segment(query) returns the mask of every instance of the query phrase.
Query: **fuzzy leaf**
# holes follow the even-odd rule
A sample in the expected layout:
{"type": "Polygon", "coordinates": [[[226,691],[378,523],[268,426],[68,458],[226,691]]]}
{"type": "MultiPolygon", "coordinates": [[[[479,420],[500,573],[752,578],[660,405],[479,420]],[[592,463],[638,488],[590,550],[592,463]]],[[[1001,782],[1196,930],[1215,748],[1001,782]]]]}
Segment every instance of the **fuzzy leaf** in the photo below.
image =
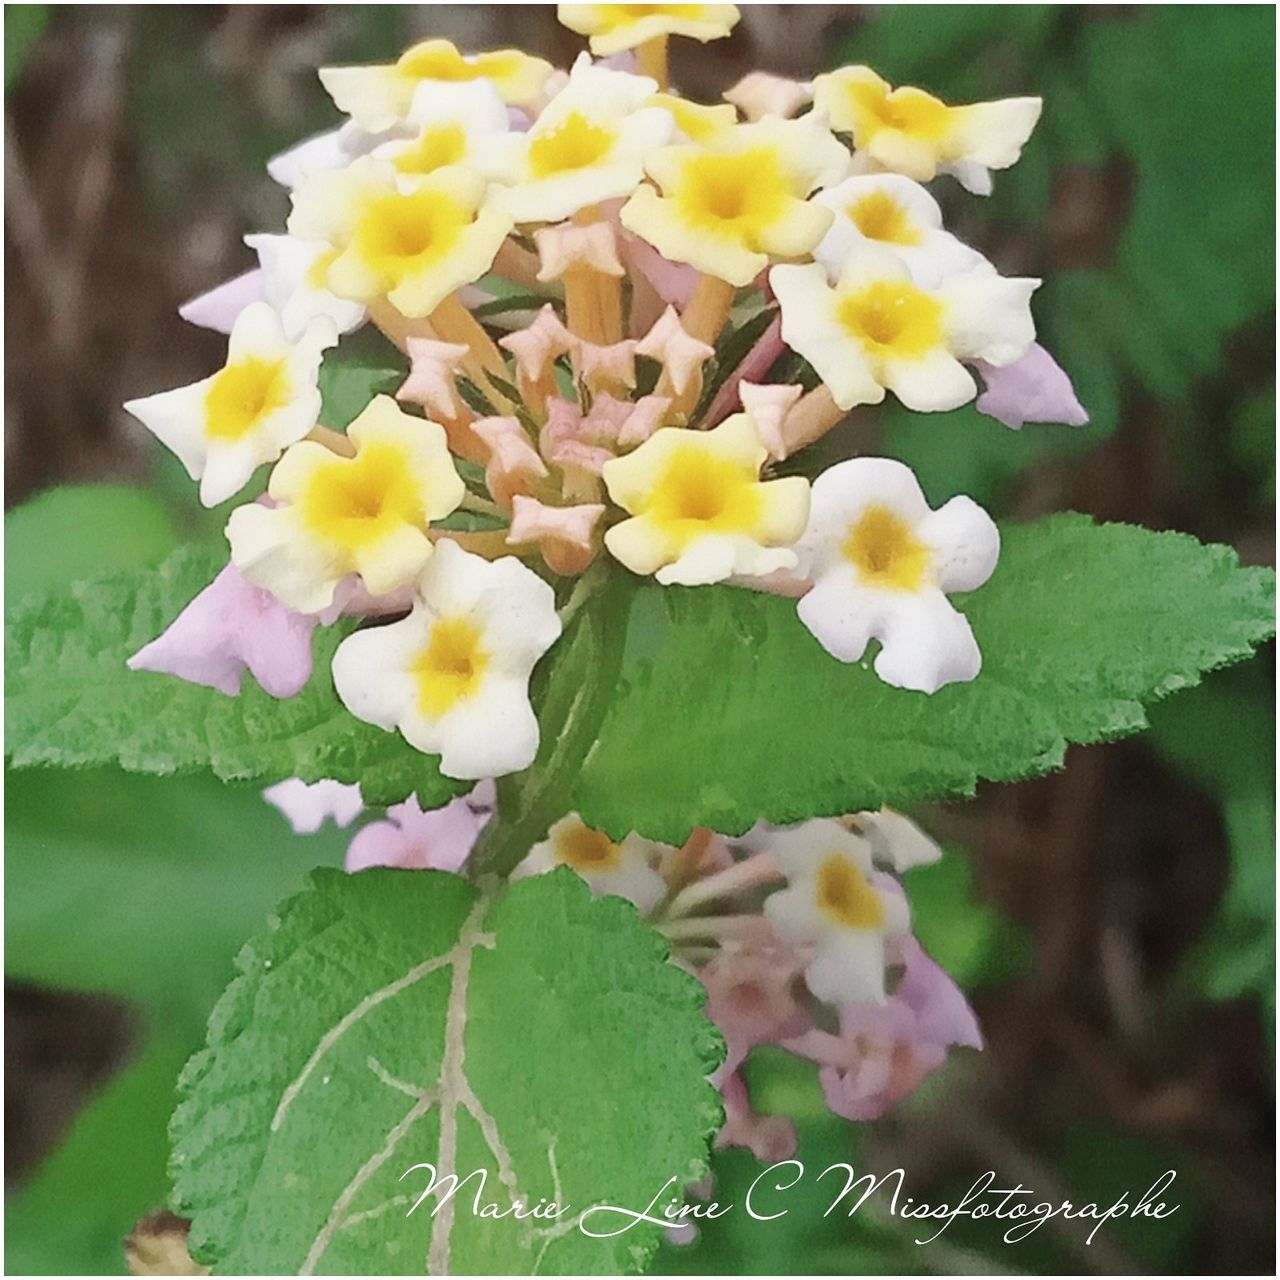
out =
{"type": "MultiPolygon", "coordinates": [[[[1004,551],[991,583],[959,601],[972,623],[985,660],[979,679],[929,695],[888,687],[863,663],[845,666],[828,657],[798,621],[793,601],[726,587],[685,589],[644,584],[634,589],[623,664],[594,747],[572,786],[573,805],[588,823],[618,834],[637,828],[653,838],[680,841],[696,823],[739,833],[761,816],[779,822],[972,792],[978,779],[1013,780],[1060,766],[1067,745],[1114,739],[1146,727],[1142,704],[1199,681],[1202,672],[1240,659],[1274,630],[1274,575],[1268,569],[1241,569],[1229,548],[1202,545],[1190,536],[1095,523],[1071,514],[1004,530],[1004,551]]],[[[588,672],[567,673],[562,664],[555,680],[582,681],[588,672]]]]}
{"type": "Polygon", "coordinates": [[[718,1060],[719,1036],[701,1014],[702,988],[665,961],[665,944],[619,899],[592,900],[586,886],[567,871],[519,882],[496,900],[444,873],[375,871],[352,877],[318,871],[305,891],[284,904],[274,927],[246,946],[238,960],[241,971],[211,1016],[209,1045],[185,1071],[173,1125],[176,1207],[192,1218],[191,1251],[223,1272],[283,1274],[496,1274],[636,1272],[656,1246],[657,1227],[638,1227],[609,1240],[593,1240],[578,1229],[574,1219],[595,1202],[643,1207],[669,1177],[687,1182],[701,1176],[721,1110],[707,1076],[718,1060]],[[488,1170],[480,1203],[551,1200],[571,1208],[559,1223],[473,1217],[476,1177],[434,1218],[432,1198],[410,1214],[430,1175],[410,1167],[426,1160],[445,1173],[488,1170]]]}
{"type": "Polygon", "coordinates": [[[438,772],[437,758],[419,754],[399,737],[358,721],[347,712],[335,695],[329,668],[333,650],[352,625],[347,623],[320,630],[314,640],[314,676],[297,698],[273,700],[246,677],[240,696],[232,697],[164,675],[127,670],[125,660],[161,632],[221,567],[224,551],[191,546],[172,554],[158,570],[86,580],[63,592],[27,599],[8,615],[6,630],[6,749],[14,766],[44,765],[79,766],[117,763],[131,771],[170,773],[210,768],[224,780],[276,781],[291,776],[359,781],[369,804],[397,802],[416,790],[424,807],[438,806],[462,788],[438,772]]]}

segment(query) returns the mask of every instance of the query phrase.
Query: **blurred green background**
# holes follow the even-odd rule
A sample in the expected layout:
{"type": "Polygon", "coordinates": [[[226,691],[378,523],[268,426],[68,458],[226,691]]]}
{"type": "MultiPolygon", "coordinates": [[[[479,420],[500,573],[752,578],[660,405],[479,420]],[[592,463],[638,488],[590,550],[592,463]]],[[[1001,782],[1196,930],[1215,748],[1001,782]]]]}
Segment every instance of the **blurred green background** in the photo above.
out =
{"type": "MultiPolygon", "coordinates": [[[[766,1053],[750,1064],[760,1106],[802,1118],[801,1159],[907,1171],[913,1195],[954,1196],[990,1168],[1054,1198],[1110,1200],[1176,1168],[1178,1214],[1098,1233],[1055,1224],[1010,1247],[989,1224],[954,1226],[937,1244],[916,1248],[902,1222],[867,1216],[818,1220],[793,1201],[793,1229],[729,1215],[688,1248],[665,1250],[658,1268],[699,1273],[1272,1272],[1274,1248],[1274,651],[1157,706],[1151,733],[1136,741],[1071,751],[1065,771],[924,815],[952,855],[908,882],[924,942],[972,995],[990,1043],[983,1055],[961,1054],[882,1122],[854,1127],[828,1117],[811,1076],[766,1053]]],[[[754,65],[800,76],[853,60],[956,100],[1039,92],[1045,115],[1021,163],[986,201],[944,189],[949,223],[1007,272],[1045,277],[1035,305],[1042,339],[1069,370],[1093,419],[1087,428],[1029,427],[1015,434],[968,409],[923,418],[888,409],[842,428],[833,447],[885,450],[911,463],[934,500],[964,490],[1006,518],[1070,508],[1233,544],[1247,563],[1274,563],[1274,9],[1261,6],[760,6],[723,43],[674,49],[673,74],[686,93],[712,99],[754,65]]],[[[239,237],[282,223],[288,201],[262,172],[266,157],[335,118],[313,74],[319,63],[390,58],[415,37],[444,33],[473,48],[514,42],[567,62],[579,46],[546,6],[8,6],[5,11],[6,590],[9,598],[105,569],[153,564],[179,541],[220,536],[176,466],[118,408],[123,399],[198,379],[221,361],[222,339],[181,323],[177,304],[253,263],[239,237]]],[[[242,942],[311,865],[341,861],[344,833],[295,838],[257,795],[210,781],[30,772],[6,780],[6,1266],[11,1273],[122,1272],[122,1234],[165,1197],[165,1130],[174,1079],[242,942]]],[[[728,1152],[716,1166],[727,1199],[757,1172],[747,1153],[728,1152]]]]}

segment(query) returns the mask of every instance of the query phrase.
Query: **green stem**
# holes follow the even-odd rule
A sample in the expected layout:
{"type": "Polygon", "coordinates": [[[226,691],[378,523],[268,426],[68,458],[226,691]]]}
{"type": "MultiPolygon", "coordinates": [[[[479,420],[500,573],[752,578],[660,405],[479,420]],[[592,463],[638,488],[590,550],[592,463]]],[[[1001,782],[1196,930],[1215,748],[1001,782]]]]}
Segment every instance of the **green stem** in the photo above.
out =
{"type": "Polygon", "coordinates": [[[599,562],[583,579],[598,573],[599,590],[579,607],[542,678],[541,697],[535,697],[542,739],[538,757],[529,769],[498,781],[498,814],[481,836],[467,864],[470,877],[507,876],[556,821],[572,809],[571,789],[594,743],[615,692],[623,655],[631,593],[625,576],[599,562]]]}

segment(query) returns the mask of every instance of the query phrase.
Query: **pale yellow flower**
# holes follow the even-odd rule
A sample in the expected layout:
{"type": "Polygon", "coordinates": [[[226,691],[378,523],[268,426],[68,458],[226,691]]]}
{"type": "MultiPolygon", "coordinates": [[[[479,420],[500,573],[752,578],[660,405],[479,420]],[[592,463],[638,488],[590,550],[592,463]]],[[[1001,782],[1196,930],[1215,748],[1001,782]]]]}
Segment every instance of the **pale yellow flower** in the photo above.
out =
{"type": "Polygon", "coordinates": [[[727,36],[739,19],[739,9],[733,4],[678,4],[656,5],[594,4],[559,4],[557,8],[559,21],[573,31],[589,37],[591,51],[602,58],[627,50],[660,36],[679,35],[705,42],[727,36]]]}
{"type": "Polygon", "coordinates": [[[356,452],[352,458],[338,455],[319,443],[307,441],[289,448],[271,475],[268,493],[277,506],[246,505],[233,512],[227,528],[232,560],[245,578],[271,592],[286,606],[305,613],[318,612],[332,605],[337,585],[350,574],[358,574],[371,595],[382,596],[412,584],[433,554],[427,527],[457,509],[466,489],[453,466],[443,426],[405,414],[389,396],[377,396],[347,430],[356,452]]]}
{"type": "Polygon", "coordinates": [[[832,128],[852,134],[855,148],[881,168],[927,183],[940,171],[953,173],[970,191],[987,195],[991,189],[990,170],[1008,168],[1016,162],[1039,117],[1042,104],[1041,98],[1014,98],[970,105],[950,106],[919,88],[893,88],[867,66],[851,66],[814,78],[815,107],[828,115],[832,128]]]}
{"type": "Polygon", "coordinates": [[[663,108],[672,115],[678,133],[691,143],[703,143],[722,131],[738,124],[738,113],[734,106],[728,102],[711,105],[697,102],[666,92],[652,94],[646,105],[663,108]]]}
{"type": "Polygon", "coordinates": [[[406,317],[427,317],[448,295],[486,273],[512,225],[510,216],[489,198],[490,186],[480,174],[468,169],[449,166],[413,180],[400,177],[390,163],[366,156],[344,170],[312,174],[293,192],[293,210],[288,223],[290,233],[304,240],[323,241],[337,250],[325,273],[325,286],[335,295],[368,304],[384,297],[406,317]]]}
{"type": "Polygon", "coordinates": [[[407,118],[418,85],[431,82],[459,83],[481,79],[490,81],[506,103],[516,105],[528,104],[538,96],[552,70],[550,63],[513,49],[464,56],[448,39],[431,39],[412,46],[393,64],[366,66],[324,68],[319,71],[320,80],[339,109],[351,116],[366,132],[379,133],[407,118]]]}
{"type": "Polygon", "coordinates": [[[809,483],[799,476],[763,482],[758,477],[767,455],[753,420],[746,413],[732,416],[710,432],[673,428],[660,429],[631,454],[605,463],[602,474],[611,499],[633,516],[605,532],[605,545],[614,557],[638,575],[655,575],[660,583],[692,585],[721,581],[735,575],[758,576],[795,567],[798,559],[790,548],[804,528],[809,508],[809,483]]]}
{"type": "Polygon", "coordinates": [[[642,186],[621,210],[621,222],[671,260],[689,263],[703,272],[740,287],[750,283],[772,260],[800,258],[811,252],[831,224],[832,212],[805,200],[814,189],[840,180],[848,170],[849,154],[817,118],[810,116],[797,120],[768,119],[715,132],[702,144],[659,149],[646,161],[646,169],[661,191],[642,186]]]}

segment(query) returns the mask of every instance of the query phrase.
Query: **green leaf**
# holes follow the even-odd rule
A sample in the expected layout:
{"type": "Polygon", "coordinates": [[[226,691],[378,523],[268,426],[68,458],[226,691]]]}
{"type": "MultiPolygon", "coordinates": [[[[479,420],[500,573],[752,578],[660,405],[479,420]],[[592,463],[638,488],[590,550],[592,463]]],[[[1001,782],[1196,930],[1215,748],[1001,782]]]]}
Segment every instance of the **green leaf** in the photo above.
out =
{"type": "Polygon", "coordinates": [[[121,485],[62,486],[48,490],[5,514],[4,532],[7,551],[4,570],[6,596],[11,605],[27,595],[67,585],[79,579],[111,571],[142,568],[157,564],[179,541],[167,506],[149,491],[121,485]]]}
{"type": "Polygon", "coordinates": [[[367,406],[374,396],[381,394],[393,395],[407,375],[407,362],[398,350],[370,325],[356,335],[344,338],[341,344],[328,352],[321,365],[319,383],[322,398],[321,421],[333,430],[344,430],[367,406]]]}
{"type": "Polygon", "coordinates": [[[393,803],[416,791],[425,807],[440,805],[461,788],[438,772],[437,758],[419,754],[399,737],[354,719],[335,697],[330,670],[332,651],[352,626],[350,622],[319,630],[313,646],[315,669],[311,681],[296,698],[273,700],[246,675],[239,697],[232,697],[164,675],[127,671],[125,660],[161,632],[222,566],[222,550],[193,546],[172,554],[158,570],[88,580],[65,591],[27,600],[9,614],[6,627],[6,749],[14,766],[48,764],[66,767],[117,763],[130,772],[175,773],[211,768],[221,779],[270,782],[289,777],[359,781],[368,804],[393,803]]]}
{"type": "Polygon", "coordinates": [[[593,900],[583,882],[563,871],[519,882],[494,901],[458,877],[432,872],[373,871],[354,876],[317,872],[306,890],[283,905],[273,928],[247,945],[237,961],[241,972],[211,1016],[209,1046],[188,1065],[173,1123],[176,1208],[193,1218],[193,1255],[229,1273],[474,1274],[633,1272],[651,1255],[659,1229],[643,1225],[610,1240],[593,1240],[571,1225],[593,1203],[643,1206],[673,1176],[683,1185],[705,1173],[707,1145],[721,1118],[715,1091],[706,1078],[720,1054],[719,1036],[699,1012],[705,996],[696,982],[666,962],[666,944],[620,899],[593,900]],[[471,1210],[477,1177],[434,1219],[430,1199],[411,1216],[407,1211],[428,1183],[425,1169],[400,1176],[426,1160],[443,1173],[488,1171],[479,1202],[552,1199],[571,1208],[559,1232],[535,1220],[477,1218],[471,1210]]]}
{"type": "MultiPolygon", "coordinates": [[[[1268,569],[1241,569],[1229,548],[1202,545],[1187,535],[1105,524],[1071,514],[1004,530],[1004,550],[992,582],[959,602],[970,619],[985,659],[979,679],[929,695],[888,687],[863,663],[846,665],[829,658],[797,620],[793,601],[731,588],[663,588],[647,583],[633,589],[623,663],[594,748],[571,783],[572,805],[588,823],[618,835],[635,828],[656,839],[681,841],[695,824],[738,833],[762,817],[779,822],[972,792],[978,779],[1011,780],[1057,768],[1068,744],[1114,739],[1146,727],[1142,704],[1197,682],[1202,672],[1239,660],[1274,630],[1274,576],[1268,569]]],[[[554,681],[585,682],[592,668],[558,660],[554,681]]]]}

